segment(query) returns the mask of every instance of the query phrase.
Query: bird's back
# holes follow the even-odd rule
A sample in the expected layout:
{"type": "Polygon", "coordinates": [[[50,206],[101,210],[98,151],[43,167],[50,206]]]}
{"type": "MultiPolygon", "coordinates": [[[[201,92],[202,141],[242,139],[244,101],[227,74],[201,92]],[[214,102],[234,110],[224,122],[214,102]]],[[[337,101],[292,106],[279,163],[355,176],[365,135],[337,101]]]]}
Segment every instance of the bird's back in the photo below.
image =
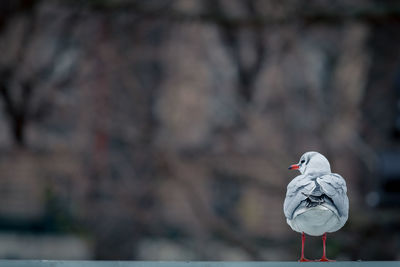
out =
{"type": "Polygon", "coordinates": [[[334,232],[341,228],[347,220],[348,216],[348,206],[347,189],[345,181],[340,175],[332,173],[313,173],[311,174],[299,175],[290,182],[287,188],[287,192],[284,204],[284,212],[288,223],[294,231],[305,232],[311,235],[320,235],[326,232],[334,232]]]}

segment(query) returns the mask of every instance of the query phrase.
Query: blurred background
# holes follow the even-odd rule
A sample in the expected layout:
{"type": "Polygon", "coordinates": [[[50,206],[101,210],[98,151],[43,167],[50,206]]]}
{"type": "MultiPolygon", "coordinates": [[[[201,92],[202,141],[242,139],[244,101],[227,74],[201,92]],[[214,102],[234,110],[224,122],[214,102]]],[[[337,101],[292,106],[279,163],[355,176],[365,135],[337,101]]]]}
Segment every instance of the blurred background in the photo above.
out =
{"type": "MultiPolygon", "coordinates": [[[[341,174],[347,181],[350,203],[350,219],[342,230],[328,236],[328,257],[340,260],[400,260],[400,67],[400,4],[396,1],[196,0],[3,0],[0,12],[0,259],[221,260],[298,260],[302,238],[286,224],[282,208],[288,182],[299,173],[287,170],[306,151],[316,150],[328,157],[334,172],[341,174]]],[[[323,250],[320,237],[309,237],[306,242],[306,257],[319,258],[323,250]]]]}

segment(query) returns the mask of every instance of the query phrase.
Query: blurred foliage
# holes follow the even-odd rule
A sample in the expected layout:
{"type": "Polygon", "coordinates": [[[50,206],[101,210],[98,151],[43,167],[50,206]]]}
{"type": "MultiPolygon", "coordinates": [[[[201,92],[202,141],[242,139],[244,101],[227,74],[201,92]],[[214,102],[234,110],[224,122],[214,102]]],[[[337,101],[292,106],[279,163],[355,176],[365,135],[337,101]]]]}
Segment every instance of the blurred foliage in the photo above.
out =
{"type": "MultiPolygon", "coordinates": [[[[299,253],[300,237],[286,225],[282,210],[286,185],[296,174],[287,172],[287,166],[295,162],[304,151],[317,150],[328,156],[334,171],[344,176],[348,184],[351,204],[349,223],[340,231],[328,236],[328,256],[343,260],[391,260],[399,258],[398,206],[385,209],[369,207],[364,200],[370,191],[378,188],[380,171],[378,153],[399,147],[399,140],[393,132],[396,126],[398,94],[395,83],[398,79],[400,8],[395,1],[381,2],[361,0],[354,2],[227,0],[210,1],[178,0],[125,1],[121,0],[40,0],[2,1],[0,12],[0,48],[4,55],[0,60],[0,126],[3,130],[0,134],[0,228],[5,231],[75,234],[87,238],[94,248],[92,259],[254,260],[296,260],[299,253]]],[[[320,238],[307,238],[306,255],[320,257],[321,242],[320,238]]]]}

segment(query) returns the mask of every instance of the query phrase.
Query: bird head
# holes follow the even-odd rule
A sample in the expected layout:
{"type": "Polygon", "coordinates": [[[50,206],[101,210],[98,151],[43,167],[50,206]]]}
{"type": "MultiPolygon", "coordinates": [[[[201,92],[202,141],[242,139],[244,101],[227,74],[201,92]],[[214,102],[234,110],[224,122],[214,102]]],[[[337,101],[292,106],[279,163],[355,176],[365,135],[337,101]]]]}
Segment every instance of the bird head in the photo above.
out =
{"type": "Polygon", "coordinates": [[[300,159],[299,163],[291,165],[289,168],[291,170],[299,170],[301,174],[306,174],[318,172],[319,173],[330,173],[331,171],[329,162],[326,158],[326,157],[319,153],[317,152],[311,151],[303,154],[300,159]]]}

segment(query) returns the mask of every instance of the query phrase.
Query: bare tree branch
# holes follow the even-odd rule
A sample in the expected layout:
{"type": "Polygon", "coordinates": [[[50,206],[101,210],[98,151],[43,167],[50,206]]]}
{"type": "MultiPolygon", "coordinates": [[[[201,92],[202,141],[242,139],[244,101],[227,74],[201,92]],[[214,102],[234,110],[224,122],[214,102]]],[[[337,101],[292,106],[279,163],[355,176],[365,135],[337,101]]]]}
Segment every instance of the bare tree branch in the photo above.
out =
{"type": "MultiPolygon", "coordinates": [[[[158,18],[167,19],[180,22],[187,21],[198,21],[219,24],[234,28],[241,27],[257,27],[262,28],[269,24],[303,23],[304,24],[319,24],[324,23],[328,24],[349,21],[359,21],[369,23],[378,23],[390,21],[400,21],[400,5],[394,2],[390,3],[377,3],[368,5],[352,6],[328,6],[323,7],[310,4],[299,9],[292,10],[282,15],[270,14],[257,14],[254,16],[234,17],[226,14],[216,13],[207,9],[194,14],[188,14],[175,8],[168,8],[170,1],[165,2],[165,5],[149,5],[144,1],[101,1],[61,0],[58,2],[70,5],[74,5],[91,9],[96,12],[132,12],[140,14],[142,18],[158,18]]],[[[249,6],[248,0],[244,2],[249,6]]]]}

